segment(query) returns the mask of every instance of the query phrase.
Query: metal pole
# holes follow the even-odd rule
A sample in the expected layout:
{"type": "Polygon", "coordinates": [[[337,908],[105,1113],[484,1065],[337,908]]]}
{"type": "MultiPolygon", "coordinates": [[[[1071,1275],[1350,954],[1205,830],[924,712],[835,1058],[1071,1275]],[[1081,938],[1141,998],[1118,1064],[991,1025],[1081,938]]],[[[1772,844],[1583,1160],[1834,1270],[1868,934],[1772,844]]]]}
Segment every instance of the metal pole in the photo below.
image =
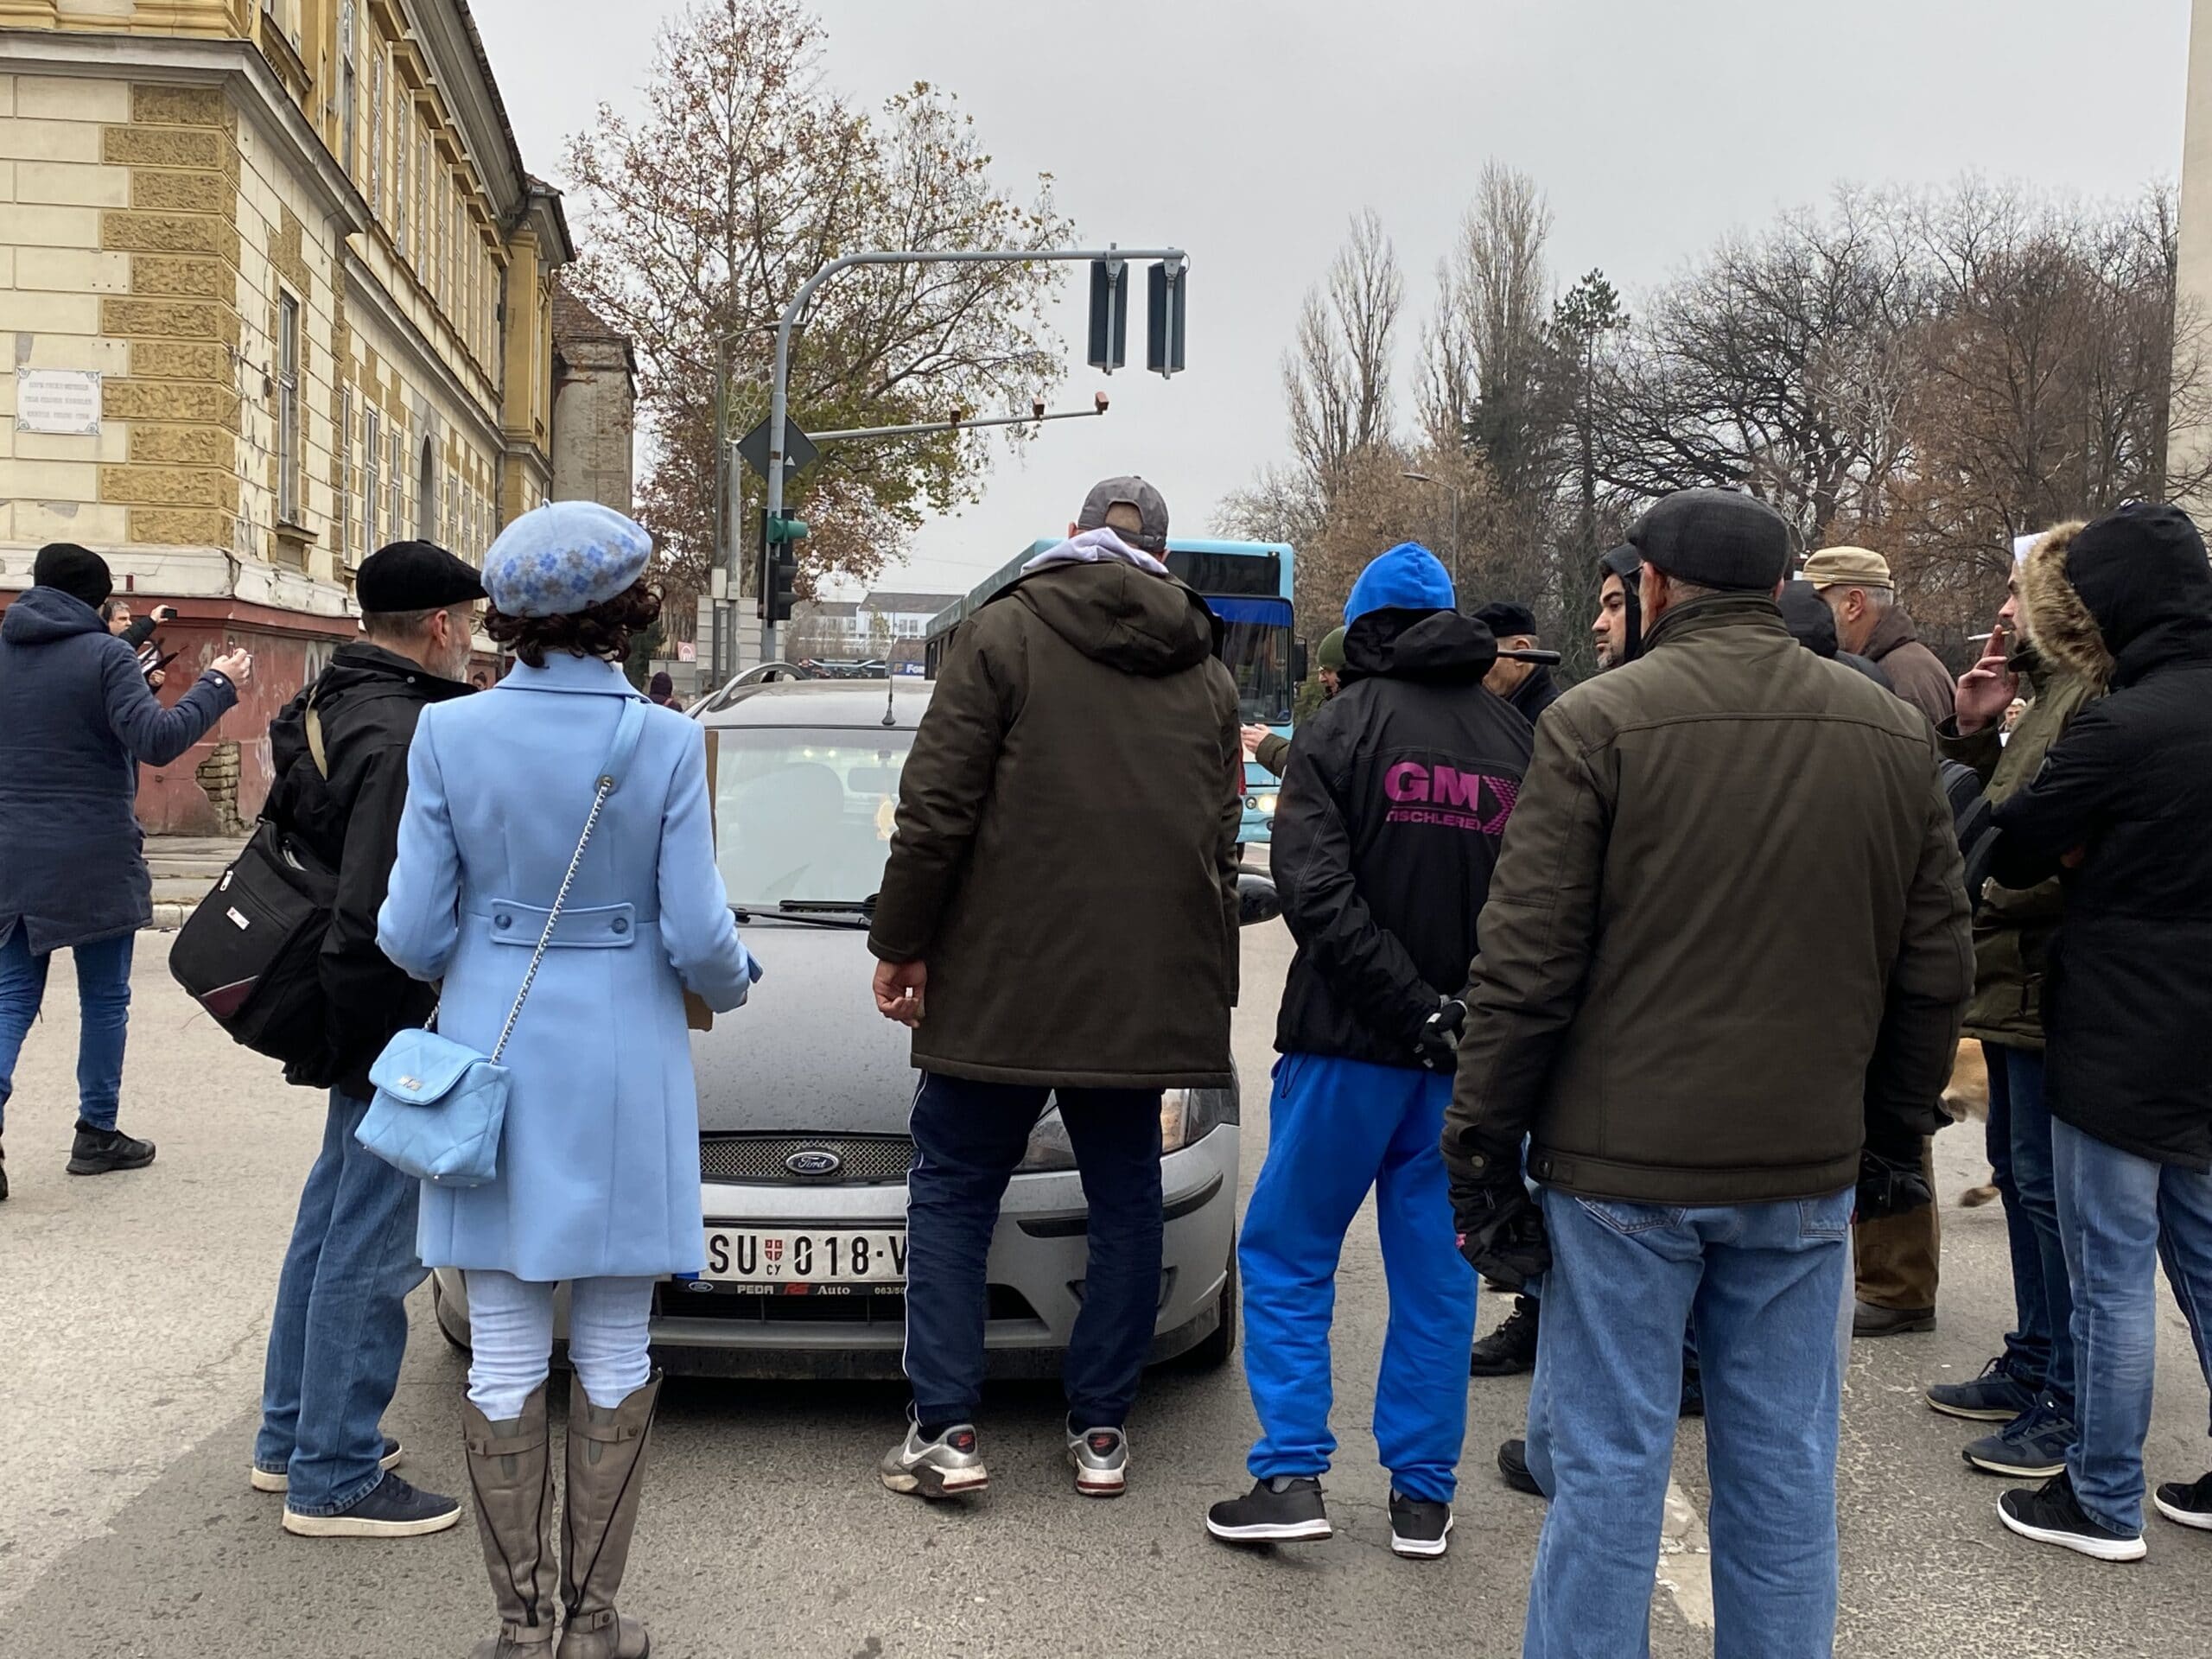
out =
{"type": "MultiPolygon", "coordinates": [[[[766,510],[769,520],[782,516],[785,461],[781,441],[788,413],[788,373],[791,332],[816,289],[830,276],[847,268],[859,265],[1063,262],[1111,257],[1184,261],[1188,257],[1179,249],[1095,251],[1091,250],[1008,250],[952,251],[873,251],[843,256],[825,264],[800,287],[785,309],[778,324],[771,391],[766,510]]],[[[775,660],[776,626],[766,615],[765,602],[761,633],[763,662],[775,660]]]]}
{"type": "Polygon", "coordinates": [[[806,435],[817,445],[833,442],[879,439],[959,431],[988,427],[1039,424],[1050,421],[1094,417],[1106,414],[1106,409],[1094,409],[1053,412],[1040,416],[1028,415],[872,428],[842,429],[806,435]]]}

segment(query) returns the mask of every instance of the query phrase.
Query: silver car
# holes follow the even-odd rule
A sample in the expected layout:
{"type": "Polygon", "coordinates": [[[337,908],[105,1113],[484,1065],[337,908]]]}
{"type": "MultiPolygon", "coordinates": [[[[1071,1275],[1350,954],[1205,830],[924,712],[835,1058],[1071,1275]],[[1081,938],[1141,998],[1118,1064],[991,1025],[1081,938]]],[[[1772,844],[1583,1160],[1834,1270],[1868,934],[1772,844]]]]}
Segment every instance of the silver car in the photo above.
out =
{"type": "MultiPolygon", "coordinates": [[[[902,766],[931,686],[900,681],[786,681],[742,688],[702,721],[709,731],[721,868],[748,941],[766,969],[746,1007],[692,1039],[700,1100],[706,1272],[658,1287],[652,1331],[658,1362],[674,1372],[751,1377],[898,1377],[905,1333],[906,1178],[913,1154],[906,1123],[916,1077],[907,1061],[908,1033],[877,1014],[868,992],[868,903],[880,884],[902,766]]],[[[1235,1088],[1168,1091],[1162,1107],[1165,1261],[1153,1357],[1217,1366],[1233,1351],[1238,1301],[1235,1261],[1239,1103],[1235,1088]]],[[[1056,1111],[1047,1111],[1009,1184],[988,1256],[988,1358],[994,1376],[1056,1375],[1084,1294],[1087,1212],[1070,1144],[1056,1111]]],[[[432,1285],[441,1328],[458,1344],[468,1339],[465,1287],[458,1270],[438,1269],[432,1285]]],[[[1272,887],[1246,875],[1246,920],[1277,913],[1272,887]]]]}

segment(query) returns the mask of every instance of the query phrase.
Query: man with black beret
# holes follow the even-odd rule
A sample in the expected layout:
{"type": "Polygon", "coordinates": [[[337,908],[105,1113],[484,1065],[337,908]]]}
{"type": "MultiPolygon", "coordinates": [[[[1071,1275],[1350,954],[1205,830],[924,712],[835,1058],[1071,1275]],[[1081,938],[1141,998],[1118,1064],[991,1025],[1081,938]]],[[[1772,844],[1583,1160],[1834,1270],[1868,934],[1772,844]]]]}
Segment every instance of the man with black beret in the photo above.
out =
{"type": "MultiPolygon", "coordinates": [[[[1560,696],[1560,690],[1547,665],[1500,657],[1484,680],[1485,687],[1503,699],[1532,723],[1560,696]]],[[[1540,645],[1535,614],[1528,606],[1517,601],[1497,601],[1482,606],[1473,616],[1490,628],[1500,652],[1535,650],[1540,645]]]]}
{"type": "Polygon", "coordinates": [[[251,1479],[256,1491],[287,1493],[286,1530],[318,1536],[415,1536],[454,1526],[461,1512],[454,1499],[419,1491],[391,1471],[400,1449],[381,1433],[380,1418],[396,1388],[408,1326],[404,1298],[424,1276],[416,1252],[418,1182],[359,1147],[354,1135],[374,1094],[366,1071],[394,1033],[425,1022],[436,997],[385,959],[376,939],[406,798],[408,751],[423,708],[465,694],[476,605],[485,595],[477,570],[435,543],[410,540],[385,546],[361,563],[355,580],[364,638],[348,643],[270,727],[275,779],[264,811],[337,874],[336,898],[320,960],[327,1045],[323,1054],[287,1065],[288,1081],[329,1090],[328,1121],[321,1151],[308,1176],[277,1290],[251,1479]]]}
{"type": "Polygon", "coordinates": [[[1932,1127],[1974,973],[1961,857],[1925,718],[1861,677],[1835,672],[1794,642],[1775,603],[1791,553],[1788,524],[1748,495],[1696,489],[1662,499],[1631,531],[1643,637],[1632,659],[1566,692],[1541,721],[1484,910],[1443,1147],[1464,1254],[1481,1273],[1509,1284],[1546,1273],[1526,1468],[1551,1499],[1530,1590],[1524,1655],[1643,1652],[1681,1400],[1683,1333],[1694,1315],[1713,1455],[1713,1569],[1720,1649],[1816,1656],[1832,1651],[1838,1590],[1835,1489],[1850,1217],[1931,1201],[1919,1171],[1919,1135],[1932,1127]]]}

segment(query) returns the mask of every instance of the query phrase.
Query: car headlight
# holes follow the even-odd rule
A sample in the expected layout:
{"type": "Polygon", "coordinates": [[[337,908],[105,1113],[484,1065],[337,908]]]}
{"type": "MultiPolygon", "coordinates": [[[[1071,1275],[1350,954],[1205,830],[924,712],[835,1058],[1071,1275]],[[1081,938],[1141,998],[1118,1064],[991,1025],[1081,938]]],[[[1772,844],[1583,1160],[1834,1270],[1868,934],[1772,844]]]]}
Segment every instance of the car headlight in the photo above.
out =
{"type": "Polygon", "coordinates": [[[1039,1120],[1030,1135],[1024,1157],[1017,1167],[1020,1173],[1068,1172],[1077,1167],[1072,1145],[1057,1106],[1047,1110],[1039,1120]]]}
{"type": "Polygon", "coordinates": [[[1175,1152],[1198,1141],[1227,1119],[1230,1091],[1225,1090],[1173,1088],[1163,1091],[1161,1111],[1162,1154],[1175,1152]]]}
{"type": "Polygon", "coordinates": [[[1276,793],[1265,793],[1257,797],[1257,808],[1262,814],[1271,817],[1276,811],[1279,798],[1276,793]]]}

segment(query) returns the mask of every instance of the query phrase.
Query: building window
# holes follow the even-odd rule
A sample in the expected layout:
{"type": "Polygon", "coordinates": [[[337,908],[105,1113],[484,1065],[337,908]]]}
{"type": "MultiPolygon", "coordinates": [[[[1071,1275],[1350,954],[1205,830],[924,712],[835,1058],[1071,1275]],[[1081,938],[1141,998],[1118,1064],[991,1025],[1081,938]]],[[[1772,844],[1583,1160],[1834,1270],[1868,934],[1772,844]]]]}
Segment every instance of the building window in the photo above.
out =
{"type": "Polygon", "coordinates": [[[356,157],[356,130],[358,109],[355,33],[355,10],[353,0],[340,0],[337,54],[340,60],[340,110],[341,164],[349,177],[354,174],[356,157]]]}
{"type": "Polygon", "coordinates": [[[402,422],[395,417],[388,430],[388,508],[386,515],[386,533],[394,541],[404,536],[404,505],[405,440],[402,422]]]}
{"type": "Polygon", "coordinates": [[[394,245],[404,258],[409,248],[408,155],[404,129],[406,101],[395,86],[393,99],[392,149],[394,245]]]}
{"type": "Polygon", "coordinates": [[[432,438],[426,435],[421,447],[416,501],[416,534],[419,539],[435,542],[440,540],[437,511],[437,478],[432,438]]]}
{"type": "Polygon", "coordinates": [[[429,279],[429,270],[430,243],[428,221],[430,216],[429,149],[428,138],[418,135],[416,141],[414,184],[417,194],[414,259],[420,278],[427,284],[429,279]]]}
{"type": "Polygon", "coordinates": [[[301,449],[299,379],[300,349],[298,301],[289,294],[280,292],[277,387],[277,517],[280,524],[296,524],[301,522],[301,449]]]}
{"type": "Polygon", "coordinates": [[[371,407],[365,411],[365,429],[363,448],[362,491],[363,556],[376,550],[378,543],[381,468],[380,462],[381,427],[380,415],[371,407]]]}
{"type": "Polygon", "coordinates": [[[369,110],[369,198],[373,210],[380,215],[385,212],[383,162],[385,142],[385,56],[380,45],[371,55],[369,110]]]}
{"type": "Polygon", "coordinates": [[[335,443],[336,454],[334,499],[334,550],[337,567],[341,573],[354,562],[350,538],[350,504],[353,493],[350,469],[353,445],[353,395],[350,386],[340,390],[335,443]]]}

